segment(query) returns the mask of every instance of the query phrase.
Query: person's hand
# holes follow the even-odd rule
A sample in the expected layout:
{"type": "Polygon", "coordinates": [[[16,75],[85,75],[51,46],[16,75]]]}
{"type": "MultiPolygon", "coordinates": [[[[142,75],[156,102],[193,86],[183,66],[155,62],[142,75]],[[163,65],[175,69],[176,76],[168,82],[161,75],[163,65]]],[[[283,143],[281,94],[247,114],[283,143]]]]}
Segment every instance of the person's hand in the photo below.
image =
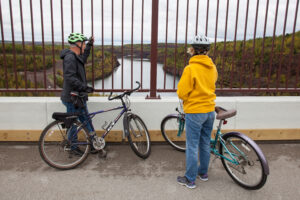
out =
{"type": "Polygon", "coordinates": [[[94,92],[94,88],[89,86],[87,86],[85,90],[85,92],[89,93],[93,93],[94,92]]]}
{"type": "Polygon", "coordinates": [[[92,35],[89,39],[87,44],[91,46],[93,46],[94,41],[94,37],[92,35]]]}

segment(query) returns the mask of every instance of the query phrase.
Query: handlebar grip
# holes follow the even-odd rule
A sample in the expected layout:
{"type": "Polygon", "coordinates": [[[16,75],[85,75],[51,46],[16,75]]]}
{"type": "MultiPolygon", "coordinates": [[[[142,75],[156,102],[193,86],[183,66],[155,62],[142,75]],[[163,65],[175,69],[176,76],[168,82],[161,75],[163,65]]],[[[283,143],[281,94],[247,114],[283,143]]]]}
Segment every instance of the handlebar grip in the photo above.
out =
{"type": "Polygon", "coordinates": [[[134,91],[138,90],[141,86],[140,82],[136,81],[136,82],[138,85],[138,87],[134,89],[134,91]]]}
{"type": "Polygon", "coordinates": [[[108,100],[113,100],[113,98],[111,98],[113,92],[110,92],[110,94],[108,98],[108,100]]]}

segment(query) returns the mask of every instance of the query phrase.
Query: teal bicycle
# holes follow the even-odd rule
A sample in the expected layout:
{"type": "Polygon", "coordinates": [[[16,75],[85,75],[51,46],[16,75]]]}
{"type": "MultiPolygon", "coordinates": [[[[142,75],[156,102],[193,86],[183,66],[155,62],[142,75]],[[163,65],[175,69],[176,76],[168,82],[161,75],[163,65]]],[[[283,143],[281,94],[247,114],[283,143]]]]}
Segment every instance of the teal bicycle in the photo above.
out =
{"type": "MultiPolygon", "coordinates": [[[[260,147],[251,139],[247,136],[239,132],[230,132],[223,134],[221,132],[222,125],[227,123],[227,119],[236,115],[236,110],[227,110],[221,107],[216,107],[215,111],[217,114],[216,119],[220,120],[213,140],[211,138],[211,153],[220,158],[225,169],[229,175],[236,183],[244,188],[252,190],[260,189],[266,183],[267,177],[269,174],[269,168],[268,163],[260,147]]],[[[177,114],[172,114],[165,117],[161,123],[161,132],[166,141],[178,151],[186,151],[185,140],[185,133],[184,129],[185,121],[185,114],[181,112],[176,107],[177,114]]]]}

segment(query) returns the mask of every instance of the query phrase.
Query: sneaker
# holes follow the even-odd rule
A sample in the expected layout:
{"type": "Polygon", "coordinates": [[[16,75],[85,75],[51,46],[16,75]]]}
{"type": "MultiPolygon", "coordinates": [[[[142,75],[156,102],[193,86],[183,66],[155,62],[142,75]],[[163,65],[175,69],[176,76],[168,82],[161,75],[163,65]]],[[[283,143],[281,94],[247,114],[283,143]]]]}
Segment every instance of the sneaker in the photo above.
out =
{"type": "Polygon", "coordinates": [[[204,181],[208,181],[208,174],[200,174],[197,176],[201,179],[200,180],[204,181]]]}
{"type": "Polygon", "coordinates": [[[185,176],[182,177],[180,176],[177,177],[177,181],[180,185],[184,185],[189,188],[192,189],[196,188],[195,182],[192,182],[188,180],[185,176]]]}
{"type": "Polygon", "coordinates": [[[85,153],[78,147],[76,148],[72,150],[71,149],[71,153],[77,156],[81,156],[85,153]]]}

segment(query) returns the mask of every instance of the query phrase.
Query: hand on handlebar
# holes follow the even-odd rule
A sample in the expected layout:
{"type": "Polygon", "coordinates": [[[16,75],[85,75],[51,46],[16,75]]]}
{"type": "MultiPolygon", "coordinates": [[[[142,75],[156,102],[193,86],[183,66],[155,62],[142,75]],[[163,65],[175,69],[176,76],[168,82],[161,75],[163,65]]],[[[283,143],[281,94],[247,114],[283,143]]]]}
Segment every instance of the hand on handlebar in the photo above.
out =
{"type": "Polygon", "coordinates": [[[85,92],[89,93],[93,93],[94,92],[94,88],[89,86],[87,86],[85,90],[85,92]]]}

